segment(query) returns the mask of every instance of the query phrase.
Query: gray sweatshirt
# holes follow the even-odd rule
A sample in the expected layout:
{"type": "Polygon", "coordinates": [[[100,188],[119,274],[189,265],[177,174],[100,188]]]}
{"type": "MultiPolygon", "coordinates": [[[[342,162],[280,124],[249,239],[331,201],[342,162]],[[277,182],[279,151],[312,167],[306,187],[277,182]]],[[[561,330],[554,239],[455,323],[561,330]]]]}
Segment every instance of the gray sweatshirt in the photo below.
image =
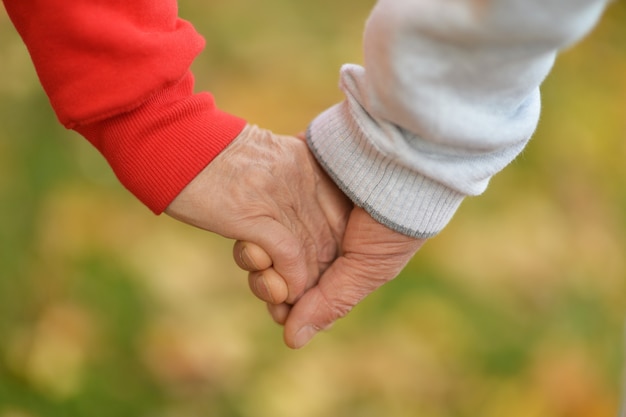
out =
{"type": "Polygon", "coordinates": [[[536,128],[540,111],[539,87],[551,68],[558,52],[583,37],[596,24],[609,0],[379,0],[368,19],[364,36],[364,66],[346,64],[341,70],[340,86],[346,96],[345,100],[322,113],[311,123],[307,136],[309,146],[319,162],[344,192],[375,219],[390,228],[413,237],[431,237],[446,226],[465,196],[482,194],[491,177],[512,161],[523,149],[536,128]]]}

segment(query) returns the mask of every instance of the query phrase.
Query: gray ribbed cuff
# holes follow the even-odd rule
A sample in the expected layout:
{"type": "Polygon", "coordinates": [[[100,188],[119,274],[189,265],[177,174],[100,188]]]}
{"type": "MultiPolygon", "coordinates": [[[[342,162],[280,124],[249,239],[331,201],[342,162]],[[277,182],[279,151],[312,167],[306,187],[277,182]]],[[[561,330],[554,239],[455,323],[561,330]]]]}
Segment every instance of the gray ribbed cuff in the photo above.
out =
{"type": "Polygon", "coordinates": [[[426,238],[434,236],[443,229],[450,220],[463,200],[464,195],[442,185],[380,152],[371,143],[352,115],[346,101],[327,109],[311,123],[307,132],[307,142],[313,154],[342,191],[357,205],[366,210],[375,220],[396,231],[415,238],[426,238]]]}

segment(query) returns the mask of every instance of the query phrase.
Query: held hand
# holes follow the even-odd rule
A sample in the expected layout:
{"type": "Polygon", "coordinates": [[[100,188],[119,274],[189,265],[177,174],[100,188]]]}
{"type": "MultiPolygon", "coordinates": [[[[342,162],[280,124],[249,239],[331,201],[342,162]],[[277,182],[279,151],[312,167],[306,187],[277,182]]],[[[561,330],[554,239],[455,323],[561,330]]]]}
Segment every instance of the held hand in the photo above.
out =
{"type": "Polygon", "coordinates": [[[266,301],[278,304],[285,302],[293,303],[316,282],[320,274],[338,255],[340,242],[344,232],[351,204],[319,167],[301,139],[288,136],[280,136],[254,126],[247,126],[241,134],[182,191],[166,210],[167,214],[186,223],[245,243],[237,243],[235,251],[241,255],[235,258],[239,266],[249,271],[265,269],[259,282],[260,272],[250,274],[250,285],[255,294],[266,301]],[[260,256],[255,247],[264,249],[269,257],[260,256]]]}
{"type": "MultiPolygon", "coordinates": [[[[365,297],[387,282],[395,278],[427,239],[414,239],[389,229],[376,221],[361,208],[355,207],[350,214],[342,246],[342,253],[322,275],[317,285],[311,288],[290,308],[283,307],[270,309],[275,320],[285,325],[284,333],[285,343],[291,348],[299,348],[308,343],[317,332],[327,328],[338,319],[344,316],[365,297]]],[[[267,256],[260,248],[256,248],[255,255],[260,260],[267,256]]]]}
{"type": "Polygon", "coordinates": [[[285,324],[284,336],[286,344],[293,348],[299,348],[308,343],[317,332],[328,327],[336,320],[343,317],[365,297],[387,282],[395,278],[427,239],[415,239],[394,231],[375,221],[369,214],[359,207],[355,207],[351,213],[342,245],[342,254],[321,277],[317,285],[309,290],[305,294],[292,308],[285,324]]]}

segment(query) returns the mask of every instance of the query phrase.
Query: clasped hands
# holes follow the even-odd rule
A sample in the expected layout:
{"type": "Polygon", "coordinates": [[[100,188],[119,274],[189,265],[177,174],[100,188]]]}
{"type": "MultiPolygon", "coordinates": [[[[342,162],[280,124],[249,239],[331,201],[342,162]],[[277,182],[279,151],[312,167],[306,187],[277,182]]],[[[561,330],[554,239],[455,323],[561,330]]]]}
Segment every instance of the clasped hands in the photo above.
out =
{"type": "Polygon", "coordinates": [[[333,322],[344,316],[366,296],[397,275],[425,241],[400,234],[375,221],[362,209],[354,205],[336,186],[319,166],[302,138],[277,135],[249,124],[241,134],[182,191],[166,210],[167,214],[186,223],[235,240],[233,255],[238,266],[249,272],[249,286],[253,293],[266,303],[273,320],[284,326],[284,341],[290,348],[300,348],[309,342],[316,333],[331,326],[333,322]]]}

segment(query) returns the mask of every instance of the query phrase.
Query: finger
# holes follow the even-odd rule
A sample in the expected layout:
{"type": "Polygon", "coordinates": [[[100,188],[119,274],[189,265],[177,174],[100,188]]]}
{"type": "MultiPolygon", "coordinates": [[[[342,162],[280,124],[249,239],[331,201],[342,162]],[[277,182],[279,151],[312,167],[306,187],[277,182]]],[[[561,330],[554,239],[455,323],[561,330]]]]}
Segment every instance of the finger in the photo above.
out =
{"type": "Polygon", "coordinates": [[[362,209],[355,207],[350,216],[342,248],[347,252],[335,261],[321,277],[317,286],[310,289],[292,308],[285,324],[285,343],[292,348],[301,348],[318,332],[329,327],[334,321],[344,316],[365,297],[385,283],[395,278],[410,259],[424,243],[426,239],[414,239],[391,230],[374,220],[362,209]]]}
{"type": "Polygon", "coordinates": [[[268,302],[267,307],[269,312],[273,319],[277,324],[284,325],[286,321],[290,311],[292,307],[291,305],[286,303],[278,304],[269,304],[268,302]]]}
{"type": "MultiPolygon", "coordinates": [[[[251,272],[249,275],[249,286],[253,293],[260,299],[269,303],[275,304],[285,302],[289,298],[287,281],[271,267],[272,261],[269,255],[259,246],[253,243],[245,241],[236,241],[233,248],[233,257],[238,266],[244,270],[251,272]]],[[[300,294],[292,296],[289,302],[293,303],[300,294]]],[[[313,284],[309,284],[311,274],[309,270],[309,279],[307,279],[307,287],[313,284]]]]}
{"type": "Polygon", "coordinates": [[[272,268],[261,271],[250,272],[248,280],[250,289],[259,299],[271,304],[281,304],[288,298],[288,288],[285,280],[272,268]]]}
{"type": "MultiPolygon", "coordinates": [[[[308,154],[312,162],[316,175],[317,182],[316,191],[317,199],[330,227],[333,234],[338,239],[338,243],[342,242],[347,222],[354,206],[352,202],[321,167],[313,153],[309,152],[308,154]]],[[[296,137],[308,144],[306,132],[300,132],[296,137]]]]}
{"type": "MultiPolygon", "coordinates": [[[[290,187],[293,193],[290,200],[296,203],[293,207],[297,221],[289,221],[290,228],[303,244],[309,268],[309,275],[305,289],[309,288],[316,284],[321,274],[338,255],[341,241],[345,227],[332,227],[339,222],[333,220],[342,215],[337,215],[335,211],[345,213],[344,207],[347,199],[328,178],[310,152],[305,141],[304,134],[294,143],[294,137],[278,137],[290,143],[297,158],[296,168],[300,174],[299,187],[290,187]],[[332,193],[329,185],[337,191],[336,195],[332,193]],[[340,206],[341,210],[334,208],[340,206]]],[[[290,298],[288,302],[293,303],[298,298],[290,298]]]]}
{"type": "MultiPolygon", "coordinates": [[[[300,156],[299,165],[304,177],[301,181],[302,189],[313,190],[313,192],[303,193],[294,189],[294,194],[292,200],[298,202],[294,206],[294,211],[297,221],[290,223],[290,228],[299,238],[305,249],[305,254],[309,268],[309,274],[305,288],[309,288],[316,284],[321,274],[338,255],[341,237],[334,232],[326,212],[331,211],[330,207],[337,203],[329,197],[320,198],[320,191],[324,190],[320,179],[326,176],[310,153],[304,140],[298,146],[300,156]]],[[[298,298],[290,298],[289,302],[294,303],[298,298]]]]}
{"type": "Polygon", "coordinates": [[[339,189],[328,175],[320,169],[317,173],[317,199],[319,204],[339,248],[343,239],[348,220],[351,212],[354,206],[351,200],[339,189]]]}
{"type": "Polygon", "coordinates": [[[269,255],[260,247],[254,243],[237,240],[233,247],[233,257],[237,265],[242,269],[249,272],[265,270],[272,266],[272,261],[269,255]]]}
{"type": "Polygon", "coordinates": [[[366,296],[382,285],[385,281],[378,279],[369,279],[358,265],[353,265],[349,259],[342,257],[337,260],[326,272],[321,278],[318,285],[307,291],[292,308],[286,321],[284,333],[285,343],[290,347],[296,349],[303,347],[320,331],[327,328],[338,319],[344,316],[366,296]]]}
{"type": "Polygon", "coordinates": [[[307,284],[309,273],[309,266],[305,254],[305,249],[302,243],[291,231],[275,220],[268,218],[258,218],[248,229],[245,238],[246,241],[254,242],[258,246],[265,249],[271,260],[273,269],[282,277],[287,284],[288,292],[288,299],[297,299],[304,291],[307,284]]]}

